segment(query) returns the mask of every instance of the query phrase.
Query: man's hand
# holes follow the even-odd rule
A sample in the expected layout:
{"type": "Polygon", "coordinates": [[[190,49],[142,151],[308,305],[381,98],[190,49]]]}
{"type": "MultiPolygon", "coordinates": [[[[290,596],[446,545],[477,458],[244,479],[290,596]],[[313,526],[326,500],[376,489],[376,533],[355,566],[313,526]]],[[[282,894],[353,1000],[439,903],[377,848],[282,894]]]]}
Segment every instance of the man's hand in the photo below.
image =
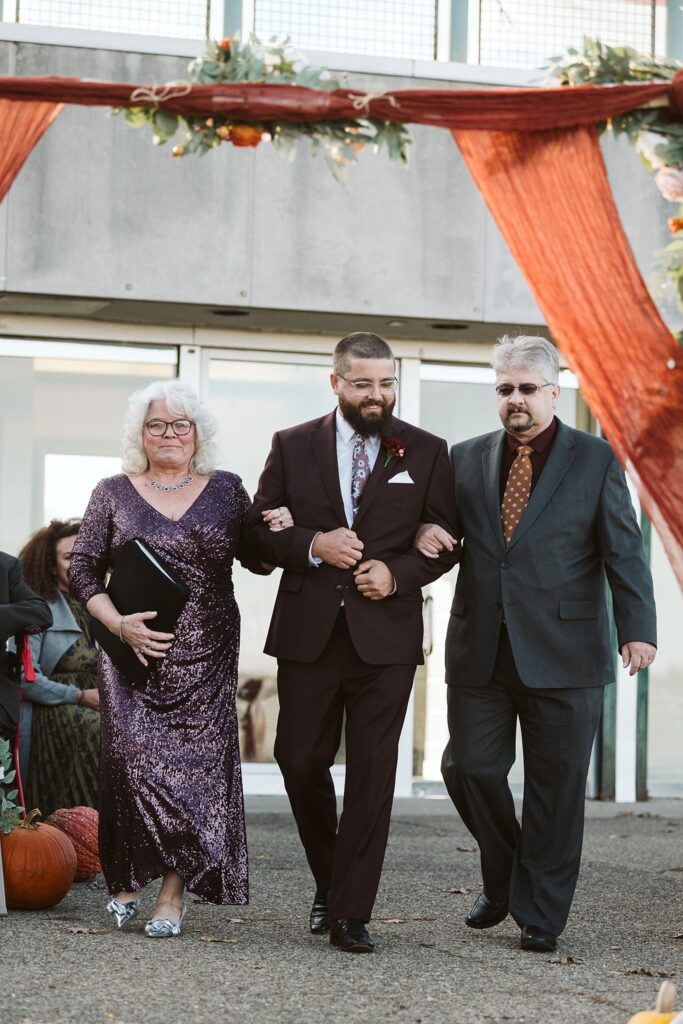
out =
{"type": "Polygon", "coordinates": [[[346,569],[353,567],[361,558],[364,545],[353,531],[347,528],[339,528],[335,530],[320,533],[314,538],[311,549],[312,557],[321,558],[323,562],[336,567],[346,569]]]}
{"type": "Polygon", "coordinates": [[[395,583],[393,575],[385,563],[378,560],[371,559],[360,564],[354,572],[355,582],[358,590],[363,596],[372,600],[380,600],[386,598],[394,591],[395,583]]]}
{"type": "Polygon", "coordinates": [[[624,644],[621,649],[622,660],[624,669],[630,665],[629,675],[633,676],[639,671],[648,667],[653,663],[656,655],[656,648],[648,643],[635,641],[624,644]]]}
{"type": "Polygon", "coordinates": [[[419,526],[412,544],[426,557],[436,559],[443,550],[452,551],[457,545],[457,540],[438,524],[424,523],[419,526]]]}

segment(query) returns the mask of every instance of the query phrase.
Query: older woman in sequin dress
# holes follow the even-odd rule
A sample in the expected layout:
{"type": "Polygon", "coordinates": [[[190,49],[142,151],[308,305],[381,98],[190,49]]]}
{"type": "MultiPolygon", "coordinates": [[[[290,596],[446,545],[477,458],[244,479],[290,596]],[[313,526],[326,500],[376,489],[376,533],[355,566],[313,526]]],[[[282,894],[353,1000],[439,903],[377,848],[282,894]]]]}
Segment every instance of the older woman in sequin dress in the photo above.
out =
{"type": "Polygon", "coordinates": [[[180,934],[185,888],[212,903],[239,905],[248,902],[247,858],[235,698],[239,641],[239,613],[233,594],[231,567],[235,557],[254,572],[268,571],[244,557],[241,532],[251,503],[237,475],[216,469],[218,458],[213,419],[191,390],[177,381],[158,382],[132,396],[124,427],[123,474],[102,480],[93,492],[71,557],[70,589],[91,613],[132,647],[141,663],[150,666],[146,688],[133,689],[105,653],[101,654],[99,687],[101,704],[100,854],[106,882],[113,897],[107,907],[120,928],[139,912],[141,889],[163,875],[161,888],[145,931],[151,938],[180,934]],[[172,635],[154,630],[154,609],[122,617],[105,592],[104,580],[124,542],[142,537],[188,584],[191,594],[172,635]]]}

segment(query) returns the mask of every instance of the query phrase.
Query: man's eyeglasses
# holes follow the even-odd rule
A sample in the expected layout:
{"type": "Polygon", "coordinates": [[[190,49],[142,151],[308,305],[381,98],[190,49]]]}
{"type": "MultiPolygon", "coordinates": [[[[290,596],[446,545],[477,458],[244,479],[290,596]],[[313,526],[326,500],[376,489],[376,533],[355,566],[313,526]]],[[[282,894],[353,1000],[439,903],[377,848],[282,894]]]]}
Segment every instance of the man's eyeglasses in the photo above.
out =
{"type": "Polygon", "coordinates": [[[549,386],[554,387],[552,383],[549,382],[542,385],[538,385],[533,383],[523,383],[516,387],[510,384],[500,384],[495,387],[496,392],[499,397],[509,397],[516,389],[522,395],[527,396],[531,396],[536,394],[538,390],[542,389],[549,386]]]}
{"type": "Polygon", "coordinates": [[[194,425],[193,421],[186,419],[178,419],[174,421],[165,421],[157,419],[153,419],[144,424],[151,436],[160,437],[165,435],[169,425],[176,436],[185,436],[190,433],[194,425]]]}
{"type": "Polygon", "coordinates": [[[389,393],[393,392],[398,384],[398,378],[394,377],[382,380],[377,383],[365,380],[359,380],[355,381],[347,379],[340,374],[335,375],[343,380],[358,394],[370,394],[377,385],[381,393],[389,393]]]}

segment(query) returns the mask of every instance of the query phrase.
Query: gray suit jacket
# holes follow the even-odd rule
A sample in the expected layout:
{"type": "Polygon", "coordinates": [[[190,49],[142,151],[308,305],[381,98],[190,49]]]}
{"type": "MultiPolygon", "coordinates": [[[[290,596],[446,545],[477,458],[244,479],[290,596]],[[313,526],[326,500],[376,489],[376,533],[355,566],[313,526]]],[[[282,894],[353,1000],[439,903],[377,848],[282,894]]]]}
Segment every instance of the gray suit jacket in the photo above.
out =
{"type": "Polygon", "coordinates": [[[450,451],[456,491],[457,535],[464,543],[446,642],[446,682],[450,685],[485,686],[491,679],[502,620],[506,621],[517,670],[528,687],[567,688],[603,685],[614,680],[614,655],[610,638],[605,579],[611,591],[619,647],[630,640],[656,643],[655,607],[651,577],[625,478],[608,443],[558,422],[558,431],[541,477],[509,545],[504,544],[500,514],[500,471],[506,432],[502,430],[457,444],[450,451]]]}

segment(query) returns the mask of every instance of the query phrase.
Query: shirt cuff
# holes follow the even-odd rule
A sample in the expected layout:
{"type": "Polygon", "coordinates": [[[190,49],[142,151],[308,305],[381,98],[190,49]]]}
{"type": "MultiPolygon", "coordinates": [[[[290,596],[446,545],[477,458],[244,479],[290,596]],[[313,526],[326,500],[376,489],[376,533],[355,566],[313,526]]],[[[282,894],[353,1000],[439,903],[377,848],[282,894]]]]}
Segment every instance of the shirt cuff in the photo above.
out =
{"type": "Polygon", "coordinates": [[[312,554],[312,550],[315,540],[323,531],[318,531],[314,536],[312,540],[309,548],[308,557],[308,562],[310,566],[316,567],[320,566],[323,561],[321,558],[317,557],[312,554]]]}

